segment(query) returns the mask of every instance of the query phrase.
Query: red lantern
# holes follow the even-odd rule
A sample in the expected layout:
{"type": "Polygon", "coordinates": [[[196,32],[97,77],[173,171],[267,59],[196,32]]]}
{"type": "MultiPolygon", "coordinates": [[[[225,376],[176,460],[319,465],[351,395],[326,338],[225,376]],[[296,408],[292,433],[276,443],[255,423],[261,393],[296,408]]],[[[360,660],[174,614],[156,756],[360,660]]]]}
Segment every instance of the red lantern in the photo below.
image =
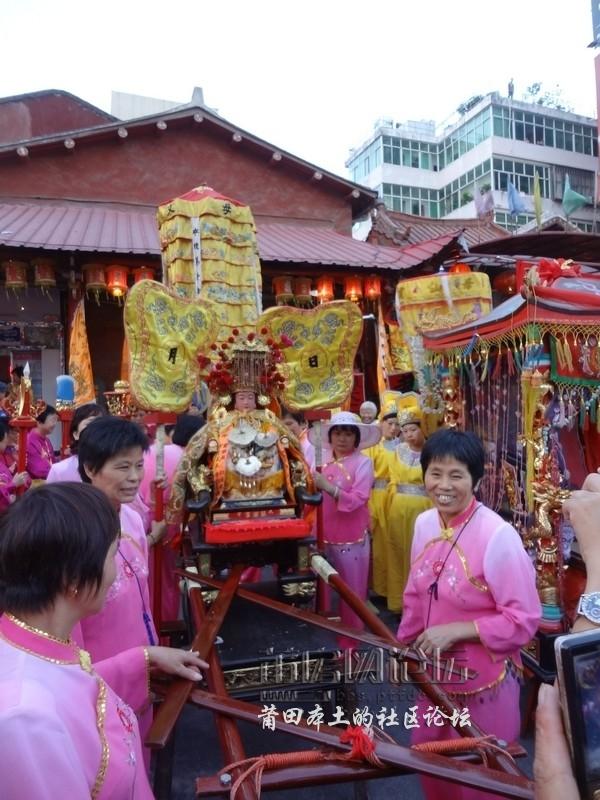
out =
{"type": "Polygon", "coordinates": [[[83,265],[82,269],[84,276],[85,288],[86,292],[93,292],[97,301],[99,301],[99,292],[107,290],[107,285],[105,275],[104,265],[93,263],[83,265]]]}
{"type": "Polygon", "coordinates": [[[381,295],[381,279],[377,276],[371,276],[364,279],[364,289],[365,297],[370,300],[377,300],[381,295]]]}
{"type": "Polygon", "coordinates": [[[44,291],[48,289],[56,286],[56,282],[54,260],[41,258],[33,261],[34,271],[34,285],[44,291]]]}
{"type": "Polygon", "coordinates": [[[467,264],[459,262],[452,265],[449,270],[449,274],[464,274],[471,273],[471,267],[467,264]]]}
{"type": "Polygon", "coordinates": [[[27,266],[27,262],[9,260],[2,263],[5,270],[5,285],[7,290],[11,289],[16,292],[27,288],[27,279],[26,274],[27,266]]]}
{"type": "Polygon", "coordinates": [[[362,286],[361,279],[357,277],[348,277],[344,279],[345,291],[345,298],[357,303],[362,296],[362,286]]]}
{"type": "Polygon", "coordinates": [[[492,282],[492,287],[494,291],[504,295],[511,296],[515,294],[516,290],[516,273],[512,270],[505,270],[497,275],[492,282]]]}
{"type": "Polygon", "coordinates": [[[317,280],[317,294],[320,303],[328,302],[334,299],[334,282],[332,278],[326,277],[322,277],[317,280]]]}
{"type": "Polygon", "coordinates": [[[154,280],[155,278],[154,270],[149,267],[143,266],[133,270],[134,278],[134,282],[137,283],[142,280],[154,280]]]}
{"type": "Polygon", "coordinates": [[[293,283],[294,291],[294,299],[297,305],[302,306],[312,305],[312,297],[311,293],[312,287],[312,282],[310,278],[300,277],[294,279],[293,283]]]}
{"type": "Polygon", "coordinates": [[[294,294],[291,276],[279,276],[274,278],[273,279],[273,289],[275,296],[277,305],[283,305],[291,303],[294,297],[294,294]]]}
{"type": "Polygon", "coordinates": [[[127,293],[128,287],[128,272],[127,268],[121,266],[113,265],[107,268],[107,276],[108,290],[112,296],[118,298],[122,297],[127,293]]]}

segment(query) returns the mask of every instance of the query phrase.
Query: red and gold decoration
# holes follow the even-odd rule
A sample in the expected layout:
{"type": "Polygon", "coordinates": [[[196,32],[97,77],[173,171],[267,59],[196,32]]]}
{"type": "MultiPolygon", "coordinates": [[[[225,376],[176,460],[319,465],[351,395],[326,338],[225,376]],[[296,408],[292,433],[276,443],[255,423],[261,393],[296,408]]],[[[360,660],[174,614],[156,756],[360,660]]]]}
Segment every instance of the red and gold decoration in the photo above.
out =
{"type": "Polygon", "coordinates": [[[492,283],[492,287],[494,291],[507,297],[514,295],[516,292],[516,286],[517,284],[515,270],[505,270],[494,277],[492,283]]]}
{"type": "Polygon", "coordinates": [[[273,278],[272,282],[273,286],[273,291],[277,305],[284,305],[292,303],[294,296],[293,280],[291,276],[278,276],[273,278]]]}
{"type": "Polygon", "coordinates": [[[346,299],[356,303],[362,298],[362,283],[360,278],[355,276],[349,276],[344,279],[344,295],[346,299]]]}
{"type": "Polygon", "coordinates": [[[107,391],[103,393],[106,400],[107,407],[110,415],[129,419],[138,410],[131,396],[129,383],[124,380],[119,380],[114,382],[113,391],[107,391]]]}
{"type": "Polygon", "coordinates": [[[295,304],[301,307],[311,306],[313,304],[312,289],[312,282],[310,278],[304,277],[298,277],[293,280],[294,296],[294,300],[295,304]]]}
{"type": "Polygon", "coordinates": [[[292,340],[292,344],[281,351],[283,359],[282,370],[285,375],[285,385],[281,398],[284,405],[290,409],[304,410],[320,408],[332,408],[342,405],[352,390],[354,358],[361,338],[363,322],[361,309],[355,304],[347,301],[335,301],[306,310],[284,306],[267,309],[261,316],[259,324],[268,330],[271,340],[280,341],[287,337],[292,340]]]}
{"type": "Polygon", "coordinates": [[[75,404],[79,405],[95,401],[96,395],[93,376],[85,318],[85,302],[83,297],[78,303],[73,317],[69,342],[69,359],[68,370],[75,383],[75,404]]]}
{"type": "Polygon", "coordinates": [[[134,282],[137,283],[142,280],[155,280],[155,274],[153,268],[145,266],[134,268],[133,272],[134,278],[134,282]]]}
{"type": "Polygon", "coordinates": [[[364,279],[364,295],[366,299],[373,301],[378,300],[381,296],[381,279],[377,276],[370,276],[364,279]]]}
{"type": "Polygon", "coordinates": [[[334,281],[332,277],[322,276],[317,281],[317,295],[319,303],[324,303],[332,301],[335,296],[334,281]]]}
{"type": "Polygon", "coordinates": [[[143,281],[134,285],[128,293],[124,311],[125,330],[130,354],[130,381],[132,398],[135,404],[145,410],[159,409],[164,412],[182,413],[189,407],[199,376],[198,353],[206,353],[211,343],[216,342],[219,325],[219,319],[214,304],[202,299],[186,300],[156,281],[143,281]]]}
{"type": "Polygon", "coordinates": [[[462,262],[458,262],[454,264],[449,268],[449,274],[453,275],[464,274],[468,274],[472,272],[471,267],[467,264],[462,262]]]}
{"type": "Polygon", "coordinates": [[[84,277],[84,281],[85,291],[87,295],[92,294],[97,303],[100,303],[100,292],[107,292],[107,285],[104,264],[90,263],[83,265],[82,270],[84,277]]]}
{"type": "Polygon", "coordinates": [[[122,298],[128,292],[128,268],[116,265],[111,265],[106,269],[107,281],[107,286],[109,294],[118,299],[122,298]]]}
{"type": "Polygon", "coordinates": [[[15,294],[27,288],[27,262],[10,260],[2,263],[5,274],[5,287],[7,291],[13,291],[15,294]]]}
{"type": "Polygon", "coordinates": [[[53,259],[37,258],[32,261],[34,269],[34,286],[41,289],[45,293],[51,288],[56,287],[56,280],[55,263],[53,259]]]}

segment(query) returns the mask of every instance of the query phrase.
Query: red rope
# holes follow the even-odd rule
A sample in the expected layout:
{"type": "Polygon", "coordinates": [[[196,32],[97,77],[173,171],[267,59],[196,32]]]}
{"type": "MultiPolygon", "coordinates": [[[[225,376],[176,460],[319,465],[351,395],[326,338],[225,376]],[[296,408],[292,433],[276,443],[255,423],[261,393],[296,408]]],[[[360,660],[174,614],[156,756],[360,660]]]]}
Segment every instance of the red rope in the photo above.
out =
{"type": "Polygon", "coordinates": [[[503,748],[496,743],[494,736],[487,736],[483,737],[465,737],[458,739],[440,740],[420,743],[412,746],[413,750],[429,753],[445,754],[452,753],[466,753],[472,751],[479,753],[484,764],[488,767],[488,754],[493,753],[500,753],[507,756],[514,762],[513,757],[503,748]]]}

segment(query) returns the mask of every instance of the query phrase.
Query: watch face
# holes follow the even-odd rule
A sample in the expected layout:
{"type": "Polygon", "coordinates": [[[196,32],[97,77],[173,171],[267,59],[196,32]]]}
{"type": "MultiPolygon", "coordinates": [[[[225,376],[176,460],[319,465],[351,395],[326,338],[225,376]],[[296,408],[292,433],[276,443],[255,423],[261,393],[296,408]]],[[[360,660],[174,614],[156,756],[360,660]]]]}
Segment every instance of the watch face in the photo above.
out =
{"type": "Polygon", "coordinates": [[[583,596],[581,602],[581,611],[586,618],[595,623],[600,623],[600,593],[594,593],[583,596]]]}

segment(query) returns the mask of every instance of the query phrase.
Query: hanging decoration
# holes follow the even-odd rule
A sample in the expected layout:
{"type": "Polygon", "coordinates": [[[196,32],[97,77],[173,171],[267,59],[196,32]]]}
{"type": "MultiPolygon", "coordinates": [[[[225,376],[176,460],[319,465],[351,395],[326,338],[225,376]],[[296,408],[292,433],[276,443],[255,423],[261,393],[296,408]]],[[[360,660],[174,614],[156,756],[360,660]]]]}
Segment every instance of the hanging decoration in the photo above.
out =
{"type": "Polygon", "coordinates": [[[361,278],[354,276],[344,278],[344,290],[345,298],[353,302],[358,302],[362,297],[362,287],[361,278]]]}
{"type": "Polygon", "coordinates": [[[335,294],[334,291],[334,281],[331,277],[323,276],[317,280],[317,294],[319,303],[329,302],[334,299],[335,294]]]}
{"type": "Polygon", "coordinates": [[[43,293],[47,293],[50,288],[56,287],[55,262],[51,259],[39,258],[32,261],[34,269],[34,286],[41,289],[43,293]]]}
{"type": "Polygon", "coordinates": [[[105,269],[103,264],[90,263],[83,265],[82,269],[84,276],[85,290],[87,294],[92,293],[98,305],[100,301],[100,293],[107,291],[107,285],[105,275],[105,269]]]}
{"type": "Polygon", "coordinates": [[[154,269],[146,266],[142,266],[133,270],[134,279],[134,283],[137,283],[142,280],[154,280],[155,276],[154,269]]]}
{"type": "Polygon", "coordinates": [[[121,298],[127,293],[128,287],[128,268],[116,265],[111,265],[106,269],[108,290],[111,295],[117,299],[121,298]]]}
{"type": "Polygon", "coordinates": [[[312,289],[312,282],[310,278],[302,277],[294,278],[293,285],[295,305],[303,307],[310,306],[313,304],[312,289]]]}
{"type": "Polygon", "coordinates": [[[364,294],[366,299],[371,300],[378,300],[381,295],[381,279],[377,276],[370,276],[364,279],[364,294]]]}
{"type": "Polygon", "coordinates": [[[291,303],[294,297],[293,279],[289,276],[278,276],[273,278],[272,282],[273,286],[273,293],[274,293],[277,305],[286,305],[291,303]]]}
{"type": "Polygon", "coordinates": [[[5,287],[7,291],[12,290],[15,294],[27,288],[27,279],[26,274],[27,266],[27,262],[9,260],[2,263],[5,271],[5,287]]]}
{"type": "Polygon", "coordinates": [[[494,291],[506,296],[511,296],[515,294],[517,281],[516,280],[516,273],[512,270],[506,270],[495,276],[492,282],[492,287],[494,291]]]}

